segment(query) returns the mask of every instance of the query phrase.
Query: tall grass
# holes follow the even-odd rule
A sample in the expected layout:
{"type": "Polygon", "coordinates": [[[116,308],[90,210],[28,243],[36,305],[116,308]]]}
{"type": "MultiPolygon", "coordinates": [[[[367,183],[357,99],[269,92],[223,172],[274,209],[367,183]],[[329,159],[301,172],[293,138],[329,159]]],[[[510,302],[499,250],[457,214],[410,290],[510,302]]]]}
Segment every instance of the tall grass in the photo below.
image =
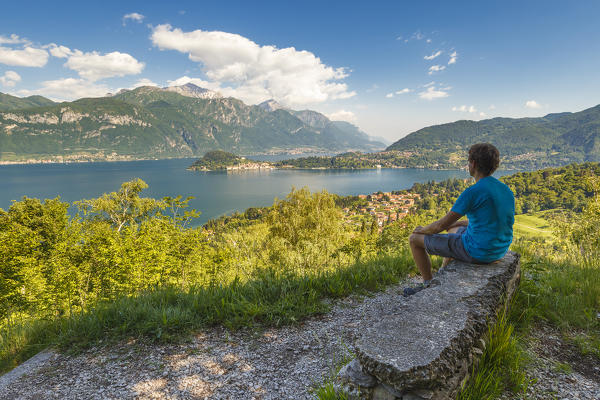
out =
{"type": "Polygon", "coordinates": [[[525,392],[527,385],[527,380],[524,371],[524,362],[523,353],[517,339],[513,335],[514,327],[509,321],[505,312],[502,312],[495,323],[489,326],[485,342],[486,346],[477,367],[472,370],[471,377],[466,385],[461,391],[458,397],[459,400],[484,400],[496,398],[508,389],[514,392],[525,392]]]}
{"type": "Polygon", "coordinates": [[[349,294],[380,290],[387,285],[398,282],[413,268],[411,259],[407,252],[396,256],[384,256],[327,271],[300,275],[268,269],[258,271],[253,279],[243,282],[236,280],[225,285],[196,286],[186,290],[174,287],[164,287],[144,292],[136,296],[122,297],[110,302],[102,302],[85,312],[52,320],[31,320],[5,327],[0,332],[0,371],[7,371],[46,346],[55,345],[62,349],[76,350],[88,347],[102,340],[118,340],[130,337],[161,341],[177,339],[192,331],[203,327],[220,324],[232,329],[255,326],[278,326],[296,322],[311,315],[325,312],[329,309],[322,299],[343,297],[349,294]]]}
{"type": "Polygon", "coordinates": [[[541,320],[566,330],[574,328],[592,331],[600,328],[600,321],[597,316],[600,309],[600,260],[598,265],[580,264],[575,260],[568,258],[552,258],[532,251],[525,246],[518,249],[523,255],[521,265],[524,277],[516,296],[512,319],[519,322],[519,326],[525,330],[532,322],[541,320]]]}

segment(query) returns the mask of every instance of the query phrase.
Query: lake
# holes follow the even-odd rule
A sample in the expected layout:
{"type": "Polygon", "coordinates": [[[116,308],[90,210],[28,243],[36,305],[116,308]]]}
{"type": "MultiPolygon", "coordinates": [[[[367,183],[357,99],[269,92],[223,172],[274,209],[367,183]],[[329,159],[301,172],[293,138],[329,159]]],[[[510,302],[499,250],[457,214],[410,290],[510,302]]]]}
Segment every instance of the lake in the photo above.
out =
{"type": "Polygon", "coordinates": [[[203,223],[210,219],[237,211],[243,211],[249,207],[272,205],[275,197],[284,198],[293,187],[300,188],[306,186],[312,191],[324,190],[342,195],[367,194],[378,191],[390,191],[410,188],[415,182],[438,181],[453,177],[466,178],[468,172],[460,170],[394,169],[368,170],[292,170],[254,171],[238,173],[216,172],[194,172],[185,169],[196,159],[175,159],[167,160],[58,164],[0,165],[0,208],[7,210],[13,200],[20,200],[22,196],[44,199],[60,196],[63,201],[72,202],[81,199],[99,197],[104,193],[118,190],[122,182],[138,178],[142,179],[150,186],[141,196],[159,198],[179,195],[196,197],[189,204],[203,213],[197,223],[203,223]]]}

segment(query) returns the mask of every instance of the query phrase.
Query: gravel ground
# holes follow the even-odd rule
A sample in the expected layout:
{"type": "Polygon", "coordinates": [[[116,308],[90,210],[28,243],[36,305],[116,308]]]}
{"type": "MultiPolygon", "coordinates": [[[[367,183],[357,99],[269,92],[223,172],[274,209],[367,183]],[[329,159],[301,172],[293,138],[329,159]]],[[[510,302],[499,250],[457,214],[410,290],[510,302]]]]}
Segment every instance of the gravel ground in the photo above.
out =
{"type": "Polygon", "coordinates": [[[527,369],[527,375],[530,381],[526,396],[509,393],[505,393],[502,399],[513,399],[544,400],[554,399],[561,400],[600,400],[600,361],[593,355],[582,356],[574,345],[566,342],[559,331],[547,325],[540,325],[533,330],[528,338],[528,352],[533,360],[527,369]]]}
{"type": "Polygon", "coordinates": [[[360,330],[361,324],[371,324],[404,300],[400,293],[405,284],[388,287],[386,291],[370,297],[350,297],[336,302],[330,313],[312,318],[298,325],[258,332],[231,332],[217,327],[195,335],[188,343],[160,346],[136,343],[93,349],[77,356],[55,355],[36,372],[21,377],[0,390],[0,399],[224,399],[314,399],[312,389],[330,376],[353,343],[354,333],[360,330]]]}

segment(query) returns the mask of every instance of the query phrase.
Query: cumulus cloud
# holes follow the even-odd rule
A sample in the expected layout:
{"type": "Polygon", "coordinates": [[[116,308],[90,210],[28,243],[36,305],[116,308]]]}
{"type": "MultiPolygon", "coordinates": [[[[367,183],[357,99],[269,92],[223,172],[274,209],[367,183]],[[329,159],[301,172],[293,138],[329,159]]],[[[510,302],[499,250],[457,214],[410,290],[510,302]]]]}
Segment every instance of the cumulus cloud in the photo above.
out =
{"type": "Polygon", "coordinates": [[[442,53],[442,51],[438,51],[431,54],[432,55],[426,56],[423,58],[426,60],[432,60],[441,55],[442,53]]]}
{"type": "Polygon", "coordinates": [[[455,64],[457,60],[457,56],[458,56],[456,51],[454,51],[454,52],[450,54],[450,58],[448,62],[448,65],[455,64]]]}
{"type": "Polygon", "coordinates": [[[0,46],[0,63],[13,66],[42,67],[46,65],[49,56],[46,50],[27,46],[21,49],[15,49],[13,48],[0,46]]]}
{"type": "Polygon", "coordinates": [[[419,93],[419,97],[423,99],[431,101],[431,100],[448,97],[450,93],[446,92],[451,88],[436,88],[432,81],[432,85],[427,86],[426,90],[423,91],[419,93]]]}
{"type": "Polygon", "coordinates": [[[85,53],[79,50],[71,50],[63,46],[58,46],[50,49],[51,53],[57,57],[64,57],[68,59],[64,65],[69,68],[78,72],[81,77],[91,81],[96,81],[100,79],[111,77],[140,74],[146,64],[140,62],[130,55],[126,53],[114,52],[108,53],[103,55],[95,51],[85,53]]]}
{"type": "Polygon", "coordinates": [[[427,39],[426,42],[426,43],[430,43],[433,41],[431,39],[427,39]]]}
{"type": "Polygon", "coordinates": [[[21,76],[17,73],[15,71],[11,71],[9,70],[2,76],[0,76],[0,84],[6,87],[14,87],[20,80],[21,82],[21,76]]]}
{"type": "Polygon", "coordinates": [[[395,94],[399,95],[408,93],[412,91],[412,90],[408,88],[405,88],[401,90],[395,92],[395,94]]]}
{"type": "Polygon", "coordinates": [[[141,23],[145,17],[145,16],[136,12],[132,12],[134,13],[125,14],[123,17],[123,25],[125,25],[127,20],[131,20],[136,22],[141,23]]]}
{"type": "Polygon", "coordinates": [[[291,106],[352,97],[357,93],[348,90],[347,85],[341,81],[349,75],[344,68],[334,68],[325,64],[311,52],[297,50],[292,47],[280,49],[270,45],[262,46],[240,35],[225,32],[197,30],[186,32],[168,25],[157,25],[150,36],[153,44],[162,50],[175,50],[188,55],[189,59],[202,64],[204,75],[224,94],[239,98],[249,103],[256,103],[272,98],[286,105],[291,106]]]}
{"type": "Polygon", "coordinates": [[[532,109],[540,109],[541,107],[541,105],[534,100],[530,100],[525,103],[525,105],[526,107],[532,109]]]}
{"type": "Polygon", "coordinates": [[[63,65],[78,72],[81,77],[93,81],[112,77],[139,74],[145,68],[145,63],[139,61],[127,53],[122,53],[117,51],[105,54],[101,54],[95,51],[89,52],[83,52],[76,49],[72,50],[68,47],[52,43],[47,46],[51,55],[58,58],[66,58],[67,62],[63,65]]]}
{"type": "Polygon", "coordinates": [[[340,110],[338,111],[328,115],[328,118],[333,121],[345,121],[350,122],[352,123],[356,121],[356,116],[353,112],[345,110],[340,110]]]}
{"type": "Polygon", "coordinates": [[[386,98],[392,98],[394,97],[394,93],[388,93],[387,95],[386,93],[386,98]]]}
{"type": "Polygon", "coordinates": [[[19,93],[26,96],[37,94],[59,101],[72,100],[87,97],[101,97],[112,91],[105,84],[97,84],[84,79],[64,78],[65,79],[51,80],[42,82],[40,88],[33,90],[21,90],[19,93]]]}
{"type": "Polygon", "coordinates": [[[434,65],[430,67],[428,73],[430,75],[434,74],[434,73],[442,71],[446,69],[446,66],[440,65],[434,65]]]}
{"type": "Polygon", "coordinates": [[[58,58],[67,58],[74,53],[68,48],[68,47],[51,43],[53,44],[51,44],[47,46],[51,55],[58,58]]]}
{"type": "Polygon", "coordinates": [[[482,117],[484,117],[488,115],[484,112],[479,112],[479,115],[482,117]]]}
{"type": "Polygon", "coordinates": [[[452,111],[465,112],[472,113],[476,113],[477,111],[477,109],[472,105],[470,106],[463,105],[456,107],[457,106],[452,107],[452,111]]]}

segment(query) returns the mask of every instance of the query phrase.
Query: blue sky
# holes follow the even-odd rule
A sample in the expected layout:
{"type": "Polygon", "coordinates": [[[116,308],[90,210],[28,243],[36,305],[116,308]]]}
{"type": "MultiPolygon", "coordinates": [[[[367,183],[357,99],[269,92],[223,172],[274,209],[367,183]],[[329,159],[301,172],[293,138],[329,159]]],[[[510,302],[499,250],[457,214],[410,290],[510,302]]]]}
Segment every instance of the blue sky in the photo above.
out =
{"type": "Polygon", "coordinates": [[[215,2],[79,2],[3,3],[0,19],[0,91],[20,96],[39,94],[58,100],[70,100],[85,96],[97,96],[142,84],[170,85],[191,82],[241,99],[251,105],[271,97],[295,109],[312,108],[336,119],[348,119],[370,134],[394,140],[428,125],[464,119],[541,116],[551,112],[578,111],[600,103],[600,39],[600,1],[559,2],[555,1],[451,2],[446,1],[422,3],[393,1],[215,2]]]}

